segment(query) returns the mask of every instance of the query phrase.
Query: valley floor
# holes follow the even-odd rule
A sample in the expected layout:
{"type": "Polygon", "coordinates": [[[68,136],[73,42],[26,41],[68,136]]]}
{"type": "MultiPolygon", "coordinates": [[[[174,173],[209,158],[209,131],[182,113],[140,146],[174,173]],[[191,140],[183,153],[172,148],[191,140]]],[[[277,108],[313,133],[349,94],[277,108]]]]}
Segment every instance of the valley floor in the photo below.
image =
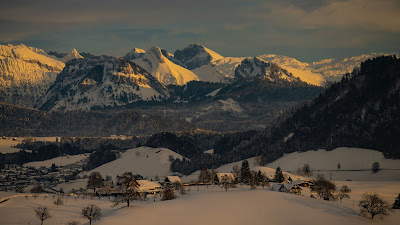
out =
{"type": "MultiPolygon", "coordinates": [[[[261,187],[256,190],[249,190],[249,186],[245,185],[226,191],[217,186],[190,187],[190,194],[170,201],[161,202],[158,194],[155,200],[150,196],[148,201],[143,202],[135,201],[131,207],[120,206],[112,209],[109,198],[96,199],[74,199],[69,197],[64,205],[57,207],[52,203],[52,196],[44,200],[43,195],[36,199],[32,197],[25,198],[21,197],[15,198],[0,204],[0,224],[40,224],[34,213],[33,208],[42,205],[48,206],[53,217],[43,224],[65,224],[70,221],[77,221],[84,225],[89,222],[80,216],[81,208],[90,204],[96,204],[102,209],[103,217],[100,221],[93,222],[96,224],[115,224],[122,225],[126,224],[161,225],[171,224],[175,225],[226,224],[249,224],[253,225],[270,224],[278,225],[282,224],[297,224],[318,225],[322,224],[333,225],[341,224],[345,225],[362,224],[383,224],[388,225],[400,223],[400,210],[395,211],[392,215],[382,220],[376,219],[372,220],[358,216],[358,208],[357,203],[364,192],[376,192],[391,204],[399,193],[400,181],[368,182],[350,182],[342,181],[337,183],[338,187],[346,183],[352,190],[351,199],[344,199],[343,203],[335,202],[329,202],[318,199],[309,198],[310,193],[305,187],[302,196],[270,191],[261,187]]],[[[6,197],[10,193],[0,193],[0,197],[6,197]]]]}

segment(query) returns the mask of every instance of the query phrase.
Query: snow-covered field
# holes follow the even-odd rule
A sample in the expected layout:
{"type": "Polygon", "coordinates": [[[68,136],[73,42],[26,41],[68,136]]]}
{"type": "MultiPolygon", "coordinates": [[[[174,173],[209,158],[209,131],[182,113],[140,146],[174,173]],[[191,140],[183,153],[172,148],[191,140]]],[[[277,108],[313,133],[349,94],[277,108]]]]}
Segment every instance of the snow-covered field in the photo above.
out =
{"type": "Polygon", "coordinates": [[[154,178],[157,174],[159,177],[163,177],[174,174],[170,170],[170,166],[169,157],[178,158],[182,159],[182,156],[170,150],[165,148],[160,148],[141,147],[137,148],[128,150],[122,154],[120,158],[109,163],[103,165],[91,171],[81,174],[89,174],[94,171],[100,172],[102,175],[104,177],[108,175],[115,179],[117,175],[122,174],[125,172],[131,172],[135,174],[139,174],[149,179],[154,178]]]}
{"type": "Polygon", "coordinates": [[[41,168],[39,167],[44,166],[49,168],[51,167],[53,163],[57,166],[63,166],[75,163],[85,159],[90,155],[88,154],[81,154],[77,155],[74,155],[70,156],[70,155],[59,157],[43,161],[36,161],[27,163],[22,166],[28,167],[31,166],[37,168],[41,168]]]}
{"type": "Polygon", "coordinates": [[[12,140],[12,138],[8,139],[0,139],[0,153],[4,153],[2,154],[8,153],[12,153],[17,152],[21,149],[17,148],[15,148],[13,147],[22,141],[18,140],[12,140]]]}
{"type": "Polygon", "coordinates": [[[53,204],[51,194],[46,200],[42,196],[36,199],[20,197],[12,199],[0,205],[0,224],[40,224],[34,213],[33,208],[42,205],[48,206],[53,217],[43,224],[65,224],[69,221],[77,221],[84,225],[89,223],[80,216],[81,209],[88,204],[97,204],[102,210],[103,218],[93,224],[115,224],[122,225],[126,224],[167,225],[171,224],[178,225],[216,224],[221,225],[250,224],[254,225],[265,224],[284,225],[288,224],[327,225],[379,224],[392,225],[398,224],[400,220],[400,209],[383,220],[376,219],[372,220],[358,216],[358,208],[357,203],[362,193],[372,190],[382,195],[385,200],[392,204],[399,191],[400,182],[341,182],[337,185],[347,184],[352,190],[351,199],[344,199],[343,203],[335,202],[329,202],[318,199],[312,199],[308,195],[300,196],[284,193],[275,192],[260,188],[250,191],[248,186],[239,186],[226,192],[218,186],[200,187],[191,187],[190,194],[170,201],[160,202],[159,196],[156,196],[156,202],[151,196],[147,202],[134,201],[133,207],[127,208],[122,205],[112,209],[110,200],[106,198],[91,200],[87,198],[85,200],[68,198],[66,204],[58,207],[53,204]]]}
{"type": "Polygon", "coordinates": [[[367,181],[400,180],[400,160],[385,159],[382,153],[374,150],[355,148],[340,147],[331,151],[320,150],[316,151],[298,152],[287,154],[275,161],[267,165],[267,167],[274,168],[279,166],[285,171],[295,171],[299,168],[303,168],[304,164],[309,164],[314,176],[321,174],[328,178],[332,178],[332,180],[348,180],[367,181]],[[379,162],[381,170],[376,173],[372,173],[371,169],[374,162],[379,162]],[[340,164],[340,171],[338,168],[338,164],[340,164]]]}
{"type": "Polygon", "coordinates": [[[25,139],[28,138],[32,138],[32,140],[47,142],[46,141],[52,142],[56,142],[56,138],[58,138],[59,141],[61,137],[15,137],[17,140],[13,140],[14,137],[7,137],[6,139],[0,139],[0,153],[10,153],[17,152],[21,149],[13,147],[20,143],[25,139]]]}

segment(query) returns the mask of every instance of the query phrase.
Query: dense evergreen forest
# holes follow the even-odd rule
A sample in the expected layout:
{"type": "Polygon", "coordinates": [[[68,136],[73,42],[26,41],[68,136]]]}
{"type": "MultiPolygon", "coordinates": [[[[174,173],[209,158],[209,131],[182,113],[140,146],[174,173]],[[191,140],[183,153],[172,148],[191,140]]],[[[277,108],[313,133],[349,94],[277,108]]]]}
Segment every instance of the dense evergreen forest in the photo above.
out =
{"type": "Polygon", "coordinates": [[[126,135],[147,135],[165,131],[176,132],[188,131],[193,129],[189,123],[182,121],[170,119],[155,115],[143,115],[140,111],[129,109],[118,111],[109,112],[91,111],[62,111],[46,112],[22,107],[0,102],[0,135],[11,136],[95,136],[126,135]]]}

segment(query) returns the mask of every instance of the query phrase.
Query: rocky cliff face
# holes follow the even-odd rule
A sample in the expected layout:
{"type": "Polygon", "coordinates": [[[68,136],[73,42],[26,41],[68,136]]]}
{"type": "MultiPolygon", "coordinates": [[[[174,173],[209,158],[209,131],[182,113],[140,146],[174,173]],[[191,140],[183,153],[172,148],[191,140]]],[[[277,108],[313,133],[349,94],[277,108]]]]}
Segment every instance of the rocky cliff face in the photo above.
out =
{"type": "Polygon", "coordinates": [[[85,59],[77,59],[69,61],[62,72],[58,75],[56,80],[37,105],[38,108],[44,110],[61,110],[86,109],[110,107],[121,106],[141,100],[147,101],[150,100],[160,100],[169,97],[169,93],[165,86],[159,82],[145,70],[136,64],[123,58],[102,56],[100,57],[92,57],[85,59]]]}

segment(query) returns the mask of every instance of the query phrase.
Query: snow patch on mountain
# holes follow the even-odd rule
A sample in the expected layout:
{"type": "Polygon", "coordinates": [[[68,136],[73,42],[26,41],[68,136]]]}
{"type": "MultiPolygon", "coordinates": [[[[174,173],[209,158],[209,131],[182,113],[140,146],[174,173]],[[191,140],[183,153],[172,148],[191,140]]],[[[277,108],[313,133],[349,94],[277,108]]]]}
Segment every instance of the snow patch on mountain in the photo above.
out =
{"type": "Polygon", "coordinates": [[[219,60],[213,61],[212,63],[204,65],[201,66],[192,70],[199,78],[201,81],[218,82],[223,83],[227,83],[231,82],[234,78],[235,70],[238,65],[246,58],[244,57],[226,57],[219,60]]]}
{"type": "Polygon", "coordinates": [[[131,51],[126,54],[123,58],[127,59],[128,60],[133,60],[141,57],[145,54],[145,50],[137,48],[133,48],[131,51]]]}
{"type": "Polygon", "coordinates": [[[173,84],[178,85],[183,85],[190,81],[196,80],[194,81],[200,80],[193,72],[182,67],[172,62],[166,57],[162,54],[162,50],[158,47],[153,47],[146,51],[146,52],[142,57],[132,61],[137,64],[143,68],[156,78],[160,82],[165,85],[173,84]]]}
{"type": "Polygon", "coordinates": [[[74,59],[78,59],[83,58],[78,52],[76,49],[73,49],[72,51],[62,58],[59,60],[65,63],[69,61],[74,59]]]}

